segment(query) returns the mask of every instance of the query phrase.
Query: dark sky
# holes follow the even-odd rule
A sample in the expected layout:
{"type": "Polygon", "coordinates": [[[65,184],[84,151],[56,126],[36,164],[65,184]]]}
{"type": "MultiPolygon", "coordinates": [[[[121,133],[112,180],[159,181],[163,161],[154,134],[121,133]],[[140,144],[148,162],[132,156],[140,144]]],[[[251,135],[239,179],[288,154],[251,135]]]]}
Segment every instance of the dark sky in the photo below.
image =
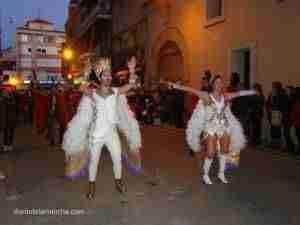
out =
{"type": "Polygon", "coordinates": [[[13,45],[14,41],[14,36],[16,27],[24,25],[28,19],[34,19],[39,17],[54,23],[57,30],[64,30],[64,25],[66,21],[67,15],[68,4],[69,0],[0,0],[0,14],[2,14],[2,27],[3,31],[2,38],[2,44],[6,47],[13,45]]]}

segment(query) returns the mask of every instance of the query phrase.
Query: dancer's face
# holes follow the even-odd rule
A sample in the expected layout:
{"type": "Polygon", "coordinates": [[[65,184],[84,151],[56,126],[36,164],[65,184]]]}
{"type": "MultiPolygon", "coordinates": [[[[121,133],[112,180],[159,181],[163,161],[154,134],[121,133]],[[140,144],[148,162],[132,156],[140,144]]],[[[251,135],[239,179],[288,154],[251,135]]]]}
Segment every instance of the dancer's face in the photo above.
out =
{"type": "Polygon", "coordinates": [[[109,87],[111,84],[112,80],[112,76],[110,72],[105,72],[107,71],[103,72],[102,76],[101,77],[101,81],[102,85],[107,86],[105,87],[109,87]]]}
{"type": "Polygon", "coordinates": [[[207,87],[209,83],[208,82],[207,78],[203,77],[202,80],[202,85],[201,86],[203,87],[207,87]]]}
{"type": "Polygon", "coordinates": [[[219,78],[214,82],[213,86],[214,92],[221,93],[222,91],[224,86],[223,82],[221,78],[219,78]]]}

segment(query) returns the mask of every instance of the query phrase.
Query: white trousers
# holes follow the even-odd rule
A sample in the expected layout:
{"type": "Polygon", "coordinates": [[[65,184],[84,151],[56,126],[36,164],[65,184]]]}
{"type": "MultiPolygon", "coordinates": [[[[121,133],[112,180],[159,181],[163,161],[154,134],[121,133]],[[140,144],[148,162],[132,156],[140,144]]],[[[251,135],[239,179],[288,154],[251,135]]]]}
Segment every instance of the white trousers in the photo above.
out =
{"type": "Polygon", "coordinates": [[[89,181],[91,182],[95,182],[97,174],[99,162],[103,146],[105,144],[111,156],[112,161],[113,165],[113,170],[115,179],[121,179],[122,173],[121,149],[121,146],[119,136],[116,129],[112,128],[104,137],[97,139],[93,139],[90,143],[90,153],[89,174],[89,181]]]}

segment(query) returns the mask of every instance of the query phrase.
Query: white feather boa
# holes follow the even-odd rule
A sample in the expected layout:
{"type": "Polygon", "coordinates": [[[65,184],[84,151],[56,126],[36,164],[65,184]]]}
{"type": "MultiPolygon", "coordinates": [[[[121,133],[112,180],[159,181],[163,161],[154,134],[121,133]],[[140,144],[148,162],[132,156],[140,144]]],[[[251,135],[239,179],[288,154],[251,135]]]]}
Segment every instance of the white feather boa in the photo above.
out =
{"type": "MultiPolygon", "coordinates": [[[[82,151],[87,149],[91,124],[94,120],[94,102],[92,97],[87,96],[83,96],[78,107],[77,112],[73,118],[69,123],[66,131],[63,138],[62,148],[66,153],[68,155],[74,155],[82,152],[82,151]]],[[[134,113],[130,109],[127,103],[127,97],[121,94],[118,98],[117,110],[118,120],[118,127],[125,136],[129,144],[130,151],[134,152],[138,152],[141,147],[141,136],[139,126],[137,121],[134,116],[134,113]]]]}
{"type": "MultiPolygon", "coordinates": [[[[202,101],[200,99],[188,123],[186,131],[186,140],[190,148],[195,152],[200,152],[201,150],[200,137],[203,131],[206,119],[205,106],[202,101]]],[[[235,117],[232,113],[229,106],[228,105],[225,111],[225,112],[229,122],[230,132],[230,151],[236,152],[240,152],[241,149],[245,147],[246,141],[246,139],[242,128],[240,123],[235,117]]]]}
{"type": "Polygon", "coordinates": [[[190,148],[195,152],[200,152],[201,150],[200,140],[200,136],[203,130],[205,121],[205,109],[202,100],[199,100],[197,105],[196,106],[190,119],[188,122],[186,132],[186,140],[190,148]]]}
{"type": "Polygon", "coordinates": [[[127,99],[125,95],[120,95],[119,98],[118,107],[117,112],[118,110],[118,127],[120,130],[125,136],[127,140],[129,145],[130,151],[134,152],[138,152],[142,145],[141,142],[141,135],[139,125],[136,119],[134,114],[131,110],[127,102],[127,99]]]}
{"type": "Polygon", "coordinates": [[[63,138],[62,148],[66,153],[68,155],[74,155],[81,152],[86,149],[90,127],[93,117],[94,112],[92,99],[91,98],[87,96],[83,96],[78,107],[76,114],[68,124],[68,126],[63,138]]]}

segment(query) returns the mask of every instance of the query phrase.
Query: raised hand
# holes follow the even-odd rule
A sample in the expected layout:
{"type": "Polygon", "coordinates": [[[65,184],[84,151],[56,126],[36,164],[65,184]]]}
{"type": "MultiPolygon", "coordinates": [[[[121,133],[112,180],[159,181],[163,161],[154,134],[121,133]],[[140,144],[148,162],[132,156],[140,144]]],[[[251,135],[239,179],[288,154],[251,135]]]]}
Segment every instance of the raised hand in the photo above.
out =
{"type": "Polygon", "coordinates": [[[97,76],[99,76],[103,70],[103,67],[100,62],[99,62],[95,64],[95,72],[97,76]]]}
{"type": "Polygon", "coordinates": [[[134,74],[136,70],[136,63],[137,65],[136,58],[134,57],[132,57],[128,62],[127,64],[129,71],[130,74],[134,74]]]}
{"type": "Polygon", "coordinates": [[[175,83],[168,81],[163,80],[165,79],[160,79],[160,83],[163,84],[165,84],[169,89],[173,89],[177,87],[178,85],[175,83]]]}

